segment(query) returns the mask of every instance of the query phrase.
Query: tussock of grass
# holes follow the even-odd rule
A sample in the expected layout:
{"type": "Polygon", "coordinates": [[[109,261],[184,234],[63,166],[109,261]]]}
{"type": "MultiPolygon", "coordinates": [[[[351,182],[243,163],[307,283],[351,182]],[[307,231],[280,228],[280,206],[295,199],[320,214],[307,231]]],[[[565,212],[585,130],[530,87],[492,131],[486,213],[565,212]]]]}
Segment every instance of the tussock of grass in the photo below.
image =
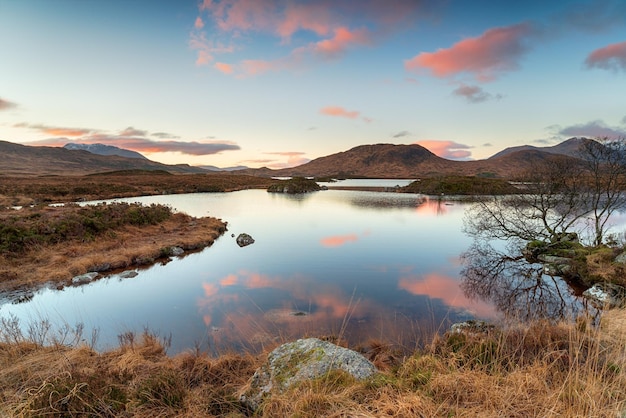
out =
{"type": "MultiPolygon", "coordinates": [[[[165,341],[147,333],[138,337],[131,334],[121,336],[119,348],[100,354],[85,346],[68,347],[63,345],[41,346],[15,332],[0,334],[5,342],[0,343],[0,413],[7,416],[95,416],[100,417],[211,416],[386,417],[432,417],[447,416],[516,417],[577,416],[616,417],[626,409],[626,310],[607,312],[597,328],[584,319],[572,324],[551,324],[544,322],[509,330],[494,330],[487,334],[447,334],[437,338],[426,348],[404,358],[388,354],[385,370],[368,380],[358,382],[343,372],[333,372],[319,379],[303,382],[284,393],[276,393],[266,399],[255,414],[242,408],[237,397],[266,355],[224,354],[216,359],[195,350],[168,358],[165,341]]],[[[380,357],[390,347],[374,341],[367,352],[370,358],[380,357]]]]}

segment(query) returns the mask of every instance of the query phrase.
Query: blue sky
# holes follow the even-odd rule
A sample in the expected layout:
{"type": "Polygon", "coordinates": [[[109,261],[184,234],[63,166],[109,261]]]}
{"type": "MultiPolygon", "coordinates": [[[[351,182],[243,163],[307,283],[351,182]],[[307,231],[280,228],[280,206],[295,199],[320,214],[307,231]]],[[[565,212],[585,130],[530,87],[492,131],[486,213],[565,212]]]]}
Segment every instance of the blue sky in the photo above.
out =
{"type": "Polygon", "coordinates": [[[104,143],[141,152],[157,162],[283,168],[366,143],[419,143],[446,159],[483,159],[506,147],[524,144],[551,145],[573,136],[626,136],[626,0],[505,2],[492,0],[471,1],[383,0],[193,0],[189,1],[107,0],[0,0],[0,140],[33,145],[61,146],[67,142],[104,143]]]}

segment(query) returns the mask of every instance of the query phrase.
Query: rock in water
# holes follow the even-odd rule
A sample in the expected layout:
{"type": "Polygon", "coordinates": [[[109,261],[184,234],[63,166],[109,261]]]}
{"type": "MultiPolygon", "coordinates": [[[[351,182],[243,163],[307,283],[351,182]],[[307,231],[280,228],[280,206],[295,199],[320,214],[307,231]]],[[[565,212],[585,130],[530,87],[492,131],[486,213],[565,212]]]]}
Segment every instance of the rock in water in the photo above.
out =
{"type": "Polygon", "coordinates": [[[243,247],[254,243],[255,241],[251,236],[245,233],[241,233],[236,239],[237,244],[241,247],[243,247]]]}
{"type": "Polygon", "coordinates": [[[316,338],[308,338],[281,345],[270,353],[265,364],[256,371],[248,384],[247,388],[240,397],[242,404],[254,411],[258,408],[264,396],[272,391],[281,392],[304,380],[319,378],[334,370],[342,370],[357,379],[365,379],[375,374],[377,370],[373,364],[359,353],[316,338]]]}
{"type": "Polygon", "coordinates": [[[612,283],[597,283],[583,292],[583,296],[588,299],[597,309],[609,309],[622,307],[626,306],[626,288],[612,283]]]}

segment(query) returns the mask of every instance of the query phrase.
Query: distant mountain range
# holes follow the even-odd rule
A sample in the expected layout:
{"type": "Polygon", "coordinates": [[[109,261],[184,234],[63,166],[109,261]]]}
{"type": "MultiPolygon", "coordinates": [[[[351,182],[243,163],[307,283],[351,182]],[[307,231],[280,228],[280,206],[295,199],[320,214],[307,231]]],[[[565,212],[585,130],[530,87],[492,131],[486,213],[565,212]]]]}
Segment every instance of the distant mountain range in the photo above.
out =
{"type": "Polygon", "coordinates": [[[543,150],[539,147],[519,147],[520,149],[509,148],[485,160],[469,161],[448,160],[437,156],[422,146],[414,144],[410,145],[379,144],[358,146],[347,151],[318,158],[303,165],[287,169],[273,170],[267,168],[242,170],[243,173],[260,176],[288,176],[341,177],[350,178],[359,177],[382,178],[407,178],[430,177],[440,175],[458,175],[509,178],[513,178],[536,163],[545,160],[569,158],[574,159],[574,150],[581,146],[583,139],[572,138],[555,147],[549,147],[552,152],[543,150]],[[554,152],[561,149],[563,153],[554,152]]]}
{"type": "Polygon", "coordinates": [[[300,166],[277,170],[267,168],[253,169],[242,167],[223,169],[213,166],[195,167],[184,164],[168,165],[154,162],[135,152],[101,144],[89,147],[84,146],[74,149],[76,144],[67,144],[65,148],[26,146],[0,140],[0,175],[37,175],[86,174],[98,172],[135,169],[148,170],[164,170],[175,173],[194,173],[214,171],[222,171],[266,177],[279,176],[303,176],[356,178],[360,177],[379,178],[414,178],[444,175],[466,175],[512,179],[522,171],[527,170],[536,162],[570,158],[574,162],[579,148],[588,138],[570,138],[562,143],[551,147],[524,146],[508,148],[485,160],[469,161],[448,160],[437,156],[424,147],[415,144],[409,145],[379,144],[358,146],[346,151],[318,158],[300,166]]]}
{"type": "Polygon", "coordinates": [[[114,155],[129,158],[134,158],[147,160],[147,158],[138,152],[120,148],[115,146],[107,145],[98,143],[92,144],[66,143],[63,148],[70,150],[82,150],[87,151],[94,154],[107,156],[114,155]]]}
{"type": "Polygon", "coordinates": [[[175,173],[191,173],[206,172],[206,170],[184,164],[176,165],[168,165],[156,162],[143,158],[131,158],[114,155],[101,155],[83,150],[71,150],[66,148],[56,147],[28,146],[4,141],[0,141],[0,175],[74,175],[121,170],[139,169],[144,170],[164,170],[175,173]]]}

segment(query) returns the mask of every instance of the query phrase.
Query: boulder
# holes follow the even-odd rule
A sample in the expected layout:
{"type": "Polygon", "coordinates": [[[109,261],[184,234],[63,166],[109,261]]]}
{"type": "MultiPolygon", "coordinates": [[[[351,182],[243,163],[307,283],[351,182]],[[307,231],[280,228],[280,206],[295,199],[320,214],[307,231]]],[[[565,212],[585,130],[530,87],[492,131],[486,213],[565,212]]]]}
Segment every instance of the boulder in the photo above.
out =
{"type": "Polygon", "coordinates": [[[236,239],[237,244],[241,247],[247,246],[253,244],[255,241],[250,235],[245,233],[240,233],[236,239]]]}
{"type": "Polygon", "coordinates": [[[181,256],[184,252],[184,251],[181,247],[175,246],[169,248],[169,255],[172,256],[181,256]]]}
{"type": "Polygon", "coordinates": [[[299,340],[281,345],[270,353],[267,360],[254,374],[240,397],[241,404],[255,411],[259,406],[264,396],[274,391],[280,393],[300,382],[306,380],[319,378],[335,370],[342,370],[359,380],[365,379],[375,374],[377,370],[373,364],[359,353],[316,338],[300,339],[299,340]]]}
{"type": "Polygon", "coordinates": [[[626,288],[612,283],[597,283],[583,292],[583,296],[589,300],[592,305],[599,309],[609,309],[626,306],[626,288]]]}
{"type": "Polygon", "coordinates": [[[461,322],[452,324],[450,328],[450,334],[463,334],[467,336],[478,336],[487,334],[495,329],[495,325],[489,323],[485,321],[479,320],[469,320],[461,322]]]}
{"type": "Polygon", "coordinates": [[[72,278],[72,284],[83,284],[88,283],[92,281],[98,276],[98,272],[90,272],[80,275],[76,276],[72,278]]]}

